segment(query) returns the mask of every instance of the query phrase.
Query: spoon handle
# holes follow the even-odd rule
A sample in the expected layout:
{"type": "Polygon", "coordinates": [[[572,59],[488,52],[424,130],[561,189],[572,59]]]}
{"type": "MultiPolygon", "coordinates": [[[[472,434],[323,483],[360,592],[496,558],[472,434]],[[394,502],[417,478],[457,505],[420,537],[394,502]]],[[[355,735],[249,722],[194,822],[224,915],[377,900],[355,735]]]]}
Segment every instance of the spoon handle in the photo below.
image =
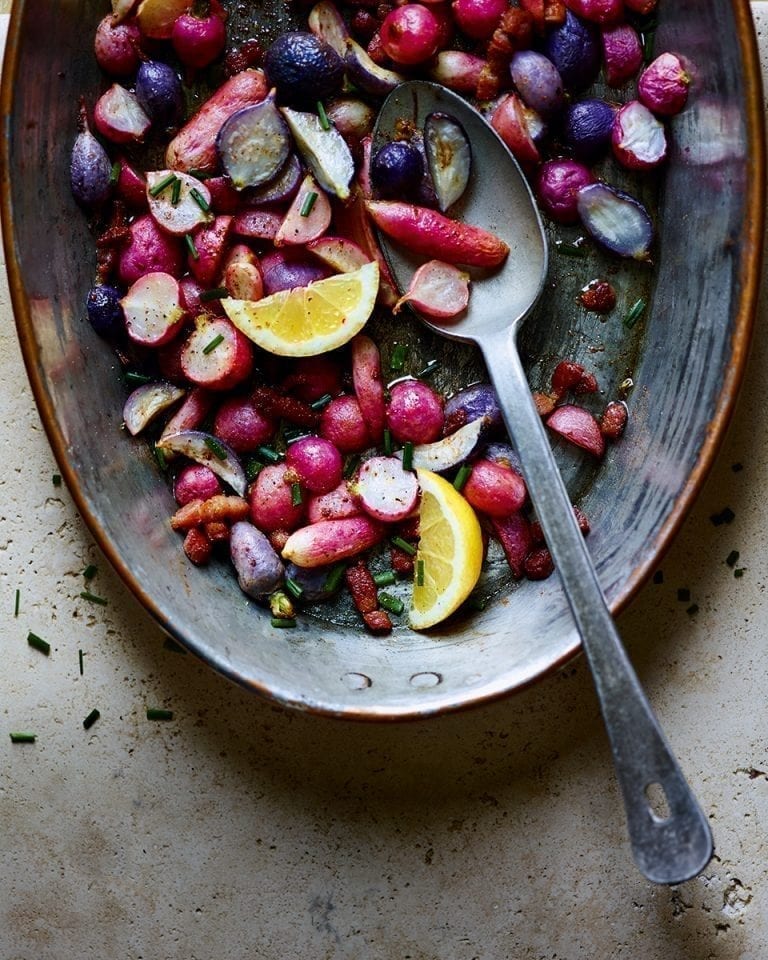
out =
{"type": "Polygon", "coordinates": [[[526,482],[562,582],[594,680],[625,805],[632,852],[639,869],[652,882],[676,885],[701,872],[714,853],[710,827],[679,767],[626,654],[602,592],[597,576],[550,448],[550,444],[534,404],[520,358],[510,332],[484,341],[481,345],[508,429],[522,463],[526,482]]]}

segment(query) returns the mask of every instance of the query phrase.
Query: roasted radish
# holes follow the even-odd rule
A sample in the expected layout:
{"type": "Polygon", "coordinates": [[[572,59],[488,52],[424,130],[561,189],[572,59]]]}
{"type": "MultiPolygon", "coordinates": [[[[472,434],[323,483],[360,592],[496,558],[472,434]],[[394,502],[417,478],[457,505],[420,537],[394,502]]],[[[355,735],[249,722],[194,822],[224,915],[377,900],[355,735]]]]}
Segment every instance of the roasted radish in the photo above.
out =
{"type": "Polygon", "coordinates": [[[331,220],[331,207],[328,198],[312,176],[308,175],[302,183],[287,212],[274,238],[273,242],[276,247],[287,246],[303,246],[321,237],[329,227],[331,220]]]}
{"type": "Polygon", "coordinates": [[[418,503],[419,487],[416,475],[413,471],[404,469],[402,460],[391,456],[381,456],[368,459],[361,466],[349,486],[351,492],[366,514],[381,522],[396,523],[406,519],[416,508],[418,503]]]}
{"type": "Polygon", "coordinates": [[[251,372],[253,361],[253,348],[251,342],[225,318],[200,315],[195,320],[195,328],[188,338],[181,353],[181,365],[186,376],[192,383],[210,390],[221,391],[230,389],[245,380],[251,372]]]}
{"type": "Polygon", "coordinates": [[[147,172],[146,189],[150,213],[161,228],[172,235],[181,236],[192,232],[199,226],[212,220],[210,209],[210,194],[206,186],[199,180],[188,174],[166,170],[147,172]]]}
{"type": "Polygon", "coordinates": [[[431,260],[420,266],[414,274],[404,295],[398,300],[393,309],[393,313],[398,313],[404,304],[409,304],[429,318],[439,320],[450,320],[462,313],[468,305],[470,276],[453,265],[437,260],[431,260]]]}
{"type": "Polygon", "coordinates": [[[139,386],[129,396],[123,408],[123,420],[126,428],[131,435],[137,435],[162,412],[168,409],[184,396],[184,390],[170,383],[160,382],[139,386]]]}
{"type": "Polygon", "coordinates": [[[94,109],[94,124],[99,133],[108,140],[117,144],[142,141],[151,127],[151,120],[140,106],[135,94],[117,84],[113,84],[98,100],[94,109]]]}
{"type": "Polygon", "coordinates": [[[185,456],[198,463],[207,466],[231,487],[241,497],[245,495],[247,482],[244,470],[234,451],[222,441],[203,431],[185,431],[159,439],[157,444],[158,448],[185,456]]]}
{"type": "Polygon", "coordinates": [[[126,330],[131,339],[144,346],[158,347],[172,340],[180,330],[186,314],[182,306],[179,285],[176,279],[168,274],[160,272],[146,274],[133,283],[121,301],[126,323],[126,330]]]}
{"type": "Polygon", "coordinates": [[[323,520],[297,530],[289,537],[282,551],[282,557],[301,567],[315,567],[331,564],[356,555],[374,546],[384,538],[384,527],[369,517],[361,515],[355,517],[333,520],[323,520]]]}

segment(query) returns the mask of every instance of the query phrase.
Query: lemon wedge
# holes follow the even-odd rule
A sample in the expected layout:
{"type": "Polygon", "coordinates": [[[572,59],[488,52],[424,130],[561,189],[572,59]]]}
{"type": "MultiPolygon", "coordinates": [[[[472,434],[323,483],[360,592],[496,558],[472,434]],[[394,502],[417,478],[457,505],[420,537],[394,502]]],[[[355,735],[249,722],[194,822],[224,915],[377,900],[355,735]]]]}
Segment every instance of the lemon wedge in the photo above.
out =
{"type": "Polygon", "coordinates": [[[420,521],[420,538],[415,563],[415,572],[412,605],[409,615],[410,625],[417,630],[426,629],[439,623],[456,611],[472,592],[480,576],[483,558],[483,541],[479,522],[472,508],[464,498],[447,480],[428,470],[418,469],[416,473],[421,490],[420,521]]]}
{"type": "Polygon", "coordinates": [[[374,308],[379,284],[379,271],[377,262],[369,262],[353,272],[335,275],[288,291],[281,291],[257,301],[240,300],[229,298],[222,299],[221,303],[230,321],[247,337],[264,350],[281,356],[298,357],[314,356],[334,349],[348,342],[363,328],[374,308]]]}

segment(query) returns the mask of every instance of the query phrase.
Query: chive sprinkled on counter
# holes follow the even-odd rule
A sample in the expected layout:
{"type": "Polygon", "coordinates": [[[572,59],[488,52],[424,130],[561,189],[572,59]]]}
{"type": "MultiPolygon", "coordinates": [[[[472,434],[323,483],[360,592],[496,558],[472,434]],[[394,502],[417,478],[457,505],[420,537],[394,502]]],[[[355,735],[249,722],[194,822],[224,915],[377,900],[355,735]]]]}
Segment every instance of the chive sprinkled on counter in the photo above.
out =
{"type": "Polygon", "coordinates": [[[32,647],[47,656],[50,655],[51,648],[49,643],[31,631],[30,631],[27,636],[28,645],[32,647]]]}

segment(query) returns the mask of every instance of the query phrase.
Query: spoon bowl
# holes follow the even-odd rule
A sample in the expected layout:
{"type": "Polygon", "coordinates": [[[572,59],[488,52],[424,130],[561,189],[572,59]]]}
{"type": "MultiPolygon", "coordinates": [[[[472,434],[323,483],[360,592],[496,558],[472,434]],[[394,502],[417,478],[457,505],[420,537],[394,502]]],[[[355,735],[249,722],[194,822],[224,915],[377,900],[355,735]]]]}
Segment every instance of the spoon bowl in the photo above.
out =
{"type": "MultiPolygon", "coordinates": [[[[408,123],[420,130],[429,113],[445,111],[462,124],[473,146],[473,169],[465,195],[451,212],[456,218],[494,232],[508,243],[511,251],[503,267],[491,275],[475,277],[467,311],[456,321],[444,326],[422,318],[436,333],[477,344],[482,353],[511,439],[519,455],[528,490],[552,554],[592,672],[625,805],[632,852],[640,870],[655,883],[677,884],[694,877],[708,864],[714,850],[709,824],[683,775],[641,687],[620,640],[535,405],[517,349],[518,330],[541,294],[547,275],[547,248],[543,227],[530,189],[512,154],[483,118],[460,97],[435,84],[414,80],[400,85],[383,104],[374,132],[374,149],[408,123]]],[[[406,290],[417,261],[382,235],[382,246],[397,286],[406,290]]]]}

